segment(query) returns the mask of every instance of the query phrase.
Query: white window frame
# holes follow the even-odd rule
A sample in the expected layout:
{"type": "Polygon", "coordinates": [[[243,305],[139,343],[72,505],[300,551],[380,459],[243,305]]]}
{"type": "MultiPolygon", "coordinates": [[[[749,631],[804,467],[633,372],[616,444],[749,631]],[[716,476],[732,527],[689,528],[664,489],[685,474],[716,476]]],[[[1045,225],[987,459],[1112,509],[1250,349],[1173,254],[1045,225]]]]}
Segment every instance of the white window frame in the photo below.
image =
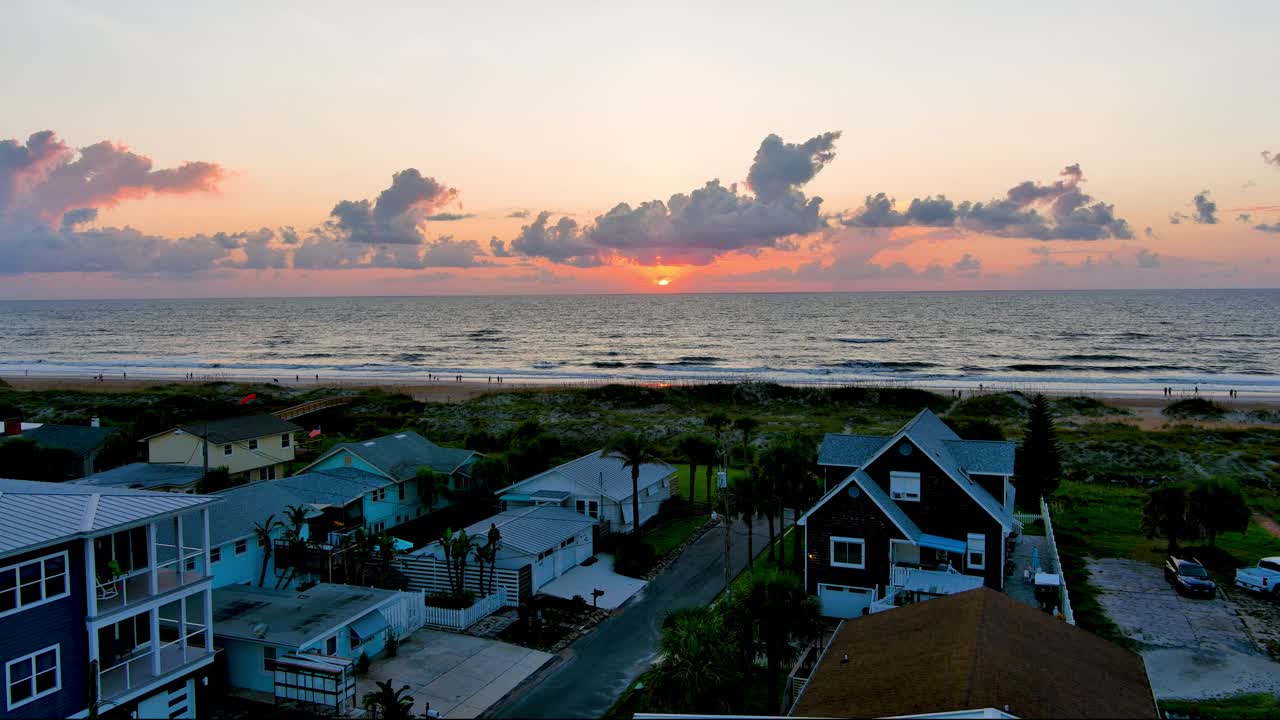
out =
{"type": "Polygon", "coordinates": [[[55,644],[6,662],[5,673],[7,710],[11,711],[42,698],[53,694],[61,690],[61,667],[60,644],[55,644]],[[51,650],[55,652],[55,683],[54,687],[41,691],[36,691],[35,680],[36,675],[35,658],[46,653],[51,650]],[[28,661],[31,665],[32,673],[29,679],[33,691],[32,695],[15,703],[12,699],[12,671],[14,666],[28,661]]]}
{"type": "Polygon", "coordinates": [[[224,443],[223,446],[223,456],[232,456],[234,451],[232,443],[224,443]]]}
{"type": "Polygon", "coordinates": [[[242,538],[235,541],[233,545],[233,552],[236,557],[247,553],[248,549],[247,538],[242,538]]]}
{"type": "Polygon", "coordinates": [[[890,471],[890,496],[893,500],[898,501],[920,502],[922,494],[921,483],[921,474],[918,472],[890,471]],[[914,498],[910,493],[903,491],[898,491],[894,490],[895,482],[914,482],[915,488],[914,498]]]}
{"type": "Polygon", "coordinates": [[[338,635],[334,635],[329,637],[324,640],[324,651],[327,655],[334,656],[338,656],[339,644],[338,635]],[[333,650],[330,653],[329,646],[331,642],[333,646],[333,650]]]}
{"type": "Polygon", "coordinates": [[[248,440],[248,450],[258,450],[258,441],[255,437],[248,440]]]}
{"type": "Polygon", "coordinates": [[[13,589],[15,606],[11,609],[0,612],[0,617],[5,617],[33,607],[56,601],[70,595],[69,559],[67,551],[63,551],[34,558],[1,568],[0,572],[10,571],[14,573],[15,584],[13,589]],[[21,567],[38,563],[40,568],[40,577],[37,581],[42,599],[28,603],[22,603],[22,592],[23,584],[21,576],[21,567]],[[61,556],[63,563],[63,591],[59,594],[52,596],[46,595],[46,582],[51,576],[46,575],[45,562],[61,556]]]}
{"type": "Polygon", "coordinates": [[[865,539],[839,536],[831,536],[829,540],[829,566],[853,569],[865,569],[866,565],[866,546],[865,539]],[[861,562],[856,564],[852,563],[842,562],[836,560],[835,549],[837,543],[855,544],[859,546],[861,550],[861,562]]]}
{"type": "Polygon", "coordinates": [[[291,447],[291,433],[282,433],[280,437],[280,446],[282,449],[291,447]]]}
{"type": "Polygon", "coordinates": [[[985,534],[975,533],[969,533],[967,536],[967,544],[965,556],[966,568],[974,570],[986,570],[986,565],[987,553],[985,543],[985,534]],[[982,559],[982,563],[974,563],[971,558],[975,552],[980,553],[982,559]],[[980,549],[975,550],[975,542],[980,549]]]}

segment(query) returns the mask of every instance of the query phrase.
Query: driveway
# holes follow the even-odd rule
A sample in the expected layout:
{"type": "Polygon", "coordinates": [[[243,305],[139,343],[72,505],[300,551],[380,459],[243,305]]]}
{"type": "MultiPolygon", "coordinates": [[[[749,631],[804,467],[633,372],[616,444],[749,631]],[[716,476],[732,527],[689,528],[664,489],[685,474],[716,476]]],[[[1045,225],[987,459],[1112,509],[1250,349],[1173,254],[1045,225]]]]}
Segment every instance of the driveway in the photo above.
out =
{"type": "Polygon", "coordinates": [[[357,680],[357,702],[367,692],[376,690],[376,681],[392,680],[394,688],[410,685],[409,694],[414,697],[413,715],[421,716],[428,704],[447,718],[475,718],[536,672],[553,657],[549,654],[497,641],[423,628],[401,641],[397,657],[374,660],[368,673],[357,680]]]}
{"type": "Polygon", "coordinates": [[[1107,559],[1088,563],[1092,583],[1100,590],[1099,601],[1107,615],[1128,636],[1137,642],[1157,698],[1195,699],[1248,692],[1280,692],[1280,665],[1269,658],[1245,622],[1250,616],[1233,597],[1233,592],[1220,590],[1214,599],[1191,599],[1180,596],[1164,581],[1161,568],[1131,560],[1107,559]]]}
{"type": "MultiPolygon", "coordinates": [[[[562,661],[548,670],[536,683],[520,691],[492,711],[495,717],[601,717],[633,681],[650,666],[656,657],[660,624],[668,612],[679,608],[706,605],[723,589],[723,530],[718,526],[690,545],[674,563],[650,582],[643,592],[588,634],[561,653],[562,661]]],[[[731,570],[735,574],[746,566],[746,529],[740,521],[732,526],[731,570]]],[[[762,519],[753,524],[754,548],[758,554],[767,544],[767,525],[762,519]]]]}
{"type": "Polygon", "coordinates": [[[604,594],[596,600],[598,607],[611,610],[615,609],[623,604],[647,585],[645,581],[618,574],[613,569],[613,556],[606,553],[596,554],[597,562],[587,566],[579,565],[567,571],[560,577],[540,588],[538,592],[570,600],[576,595],[580,595],[590,604],[592,600],[592,590],[597,589],[603,590],[604,594]]]}

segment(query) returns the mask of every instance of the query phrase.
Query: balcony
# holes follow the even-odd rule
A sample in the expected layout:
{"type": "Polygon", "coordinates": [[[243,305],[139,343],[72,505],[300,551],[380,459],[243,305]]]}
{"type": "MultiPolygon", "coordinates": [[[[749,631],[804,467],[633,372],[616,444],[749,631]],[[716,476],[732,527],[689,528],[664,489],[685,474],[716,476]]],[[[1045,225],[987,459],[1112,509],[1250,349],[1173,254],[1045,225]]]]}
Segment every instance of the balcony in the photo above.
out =
{"type": "Polygon", "coordinates": [[[152,588],[152,568],[148,566],[141,567],[109,580],[102,579],[111,573],[104,568],[99,570],[99,581],[95,589],[97,614],[105,614],[148,599],[201,581],[210,576],[203,571],[203,548],[184,546],[180,556],[176,545],[156,543],[158,561],[154,569],[156,587],[152,588]],[[170,559],[158,560],[166,557],[170,559]]]}
{"type": "Polygon", "coordinates": [[[982,586],[984,582],[982,577],[963,574],[948,565],[937,569],[928,569],[917,565],[905,564],[894,564],[889,590],[898,590],[926,595],[937,596],[953,594],[982,586]]]}
{"type": "Polygon", "coordinates": [[[185,638],[181,634],[178,623],[174,620],[160,619],[161,633],[159,645],[149,642],[113,658],[104,656],[98,674],[99,698],[106,703],[162,679],[166,679],[180,673],[193,664],[210,657],[215,652],[207,641],[204,624],[187,623],[185,638]]]}

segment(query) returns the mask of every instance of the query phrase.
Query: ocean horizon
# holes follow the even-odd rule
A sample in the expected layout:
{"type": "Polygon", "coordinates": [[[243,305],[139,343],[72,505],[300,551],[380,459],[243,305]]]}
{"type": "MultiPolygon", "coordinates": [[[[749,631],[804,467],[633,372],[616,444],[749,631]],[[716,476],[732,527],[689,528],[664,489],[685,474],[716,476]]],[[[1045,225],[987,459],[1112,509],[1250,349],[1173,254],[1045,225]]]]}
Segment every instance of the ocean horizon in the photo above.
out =
{"type": "Polygon", "coordinates": [[[0,376],[88,377],[97,374],[163,379],[316,379],[349,382],[418,382],[438,375],[482,381],[499,376],[512,383],[769,381],[790,384],[875,384],[899,386],[1148,392],[1164,387],[1280,394],[1280,289],[1225,290],[1127,290],[557,295],[475,295],[0,301],[0,376]]]}

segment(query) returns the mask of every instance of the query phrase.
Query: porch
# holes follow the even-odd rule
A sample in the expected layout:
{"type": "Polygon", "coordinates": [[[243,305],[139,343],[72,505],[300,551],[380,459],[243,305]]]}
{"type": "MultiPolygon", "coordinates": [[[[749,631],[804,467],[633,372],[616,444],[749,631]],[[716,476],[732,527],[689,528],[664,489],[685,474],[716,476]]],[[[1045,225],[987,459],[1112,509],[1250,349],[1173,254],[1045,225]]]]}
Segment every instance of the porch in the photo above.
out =
{"type": "Polygon", "coordinates": [[[181,674],[186,669],[211,658],[215,652],[206,632],[207,624],[193,620],[184,621],[177,613],[186,613],[202,619],[203,607],[179,601],[150,612],[141,614],[98,628],[96,644],[100,655],[97,677],[99,698],[106,703],[162,679],[170,679],[181,674]]]}

